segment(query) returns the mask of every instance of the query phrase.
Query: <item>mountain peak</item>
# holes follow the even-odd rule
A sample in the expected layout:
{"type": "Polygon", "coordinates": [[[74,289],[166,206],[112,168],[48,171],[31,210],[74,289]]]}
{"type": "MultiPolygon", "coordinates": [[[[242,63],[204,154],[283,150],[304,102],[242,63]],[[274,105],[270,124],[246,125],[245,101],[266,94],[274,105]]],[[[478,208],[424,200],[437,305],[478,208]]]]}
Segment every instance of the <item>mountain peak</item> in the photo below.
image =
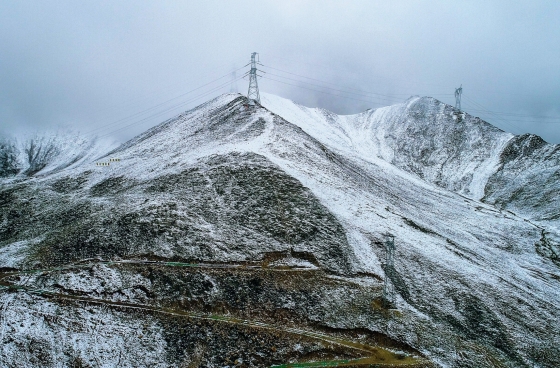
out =
{"type": "MultiPolygon", "coordinates": [[[[533,136],[513,136],[467,114],[461,121],[453,120],[453,108],[429,97],[416,97],[402,103],[352,115],[340,115],[263,93],[260,104],[252,104],[241,94],[224,94],[166,121],[102,156],[103,166],[87,154],[60,170],[37,170],[33,180],[3,181],[0,190],[0,269],[6,288],[0,298],[10,318],[6,320],[11,335],[2,342],[12,356],[0,355],[0,361],[16,366],[22,356],[73,365],[59,337],[69,336],[67,341],[82,341],[89,336],[81,332],[105,329],[104,336],[117,336],[109,345],[94,349],[96,361],[137,366],[201,364],[208,366],[231,365],[231,360],[258,367],[321,355],[335,361],[342,357],[383,364],[391,361],[421,365],[490,367],[496,360],[510,366],[555,365],[558,347],[560,242],[559,149],[533,136]],[[394,267],[386,268],[386,234],[394,235],[394,267]],[[150,364],[141,364],[146,346],[159,347],[150,364]],[[382,290],[393,286],[396,295],[390,301],[382,290]],[[30,349],[22,341],[37,342],[38,349],[30,349]]],[[[71,146],[55,145],[62,150],[57,157],[73,157],[71,146]]],[[[48,151],[34,147],[32,157],[48,151]]],[[[11,152],[10,144],[1,144],[5,152],[11,152]]],[[[100,344],[95,335],[88,346],[100,344]]]]}

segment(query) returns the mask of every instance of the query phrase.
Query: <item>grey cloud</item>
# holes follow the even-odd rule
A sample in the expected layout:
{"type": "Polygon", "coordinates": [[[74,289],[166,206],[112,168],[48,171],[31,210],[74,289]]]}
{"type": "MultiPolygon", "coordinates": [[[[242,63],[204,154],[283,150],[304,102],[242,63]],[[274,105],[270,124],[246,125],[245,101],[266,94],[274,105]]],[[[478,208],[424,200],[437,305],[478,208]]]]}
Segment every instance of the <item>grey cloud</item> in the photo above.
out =
{"type": "MultiPolygon", "coordinates": [[[[261,90],[290,98],[305,105],[318,106],[340,113],[351,113],[405,100],[411,95],[430,95],[453,105],[453,90],[462,83],[464,90],[463,108],[512,133],[535,132],[554,144],[560,142],[560,70],[557,65],[560,58],[560,5],[557,1],[525,2],[496,1],[492,2],[396,1],[380,3],[368,1],[287,1],[237,2],[110,1],[80,2],[69,1],[7,2],[0,3],[0,134],[19,134],[27,130],[54,129],[61,126],[126,139],[171,116],[230,89],[229,76],[208,87],[126,120],[111,124],[193,89],[246,64],[251,51],[260,51],[264,69],[296,80],[266,75],[260,82],[261,90]],[[360,90],[382,95],[336,97],[339,92],[310,85],[322,83],[272,70],[266,66],[327,82],[331,88],[360,90]],[[225,86],[195,100],[191,100],[220,82],[225,86]],[[113,132],[135,121],[132,126],[113,132]],[[274,78],[290,84],[277,83],[274,78]]],[[[236,87],[245,93],[246,81],[238,81],[236,87]]]]}

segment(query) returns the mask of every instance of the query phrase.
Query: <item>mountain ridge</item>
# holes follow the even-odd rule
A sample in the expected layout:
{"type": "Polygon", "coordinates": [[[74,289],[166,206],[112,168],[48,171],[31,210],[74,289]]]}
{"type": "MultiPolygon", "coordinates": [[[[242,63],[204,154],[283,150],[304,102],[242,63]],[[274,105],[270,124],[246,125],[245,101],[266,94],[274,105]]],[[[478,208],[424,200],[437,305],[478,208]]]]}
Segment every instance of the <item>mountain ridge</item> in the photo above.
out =
{"type": "MultiPolygon", "coordinates": [[[[91,264],[92,281],[76,283],[82,271],[70,268],[61,278],[46,271],[31,282],[49,290],[62,290],[69,294],[101,295],[114,301],[164,303],[159,296],[169,292],[118,260],[137,262],[148,260],[222,264],[303,265],[298,272],[326,272],[326,276],[306,298],[287,285],[273,291],[262,276],[252,276],[247,288],[225,284],[213,273],[204,273],[206,289],[196,289],[195,284],[167,279],[170,286],[189,290],[190,295],[174,296],[183,303],[178,308],[221,310],[244,317],[246,308],[266,308],[257,317],[287,314],[288,318],[312,326],[343,330],[361,329],[396,340],[442,366],[492,366],[494,360],[508,366],[552,365],[557,351],[560,294],[558,266],[554,264],[556,225],[554,219],[532,224],[532,220],[465,196],[464,190],[472,181],[460,185],[457,193],[426,179],[438,178],[431,166],[419,173],[414,171],[425,157],[414,153],[426,148],[420,143],[409,151],[395,139],[417,132],[432,118],[460,131],[466,126],[479,126],[493,134],[503,134],[466,115],[463,127],[453,120],[448,106],[415,97],[403,105],[342,117],[327,111],[304,108],[285,100],[262,94],[263,106],[253,105],[243,96],[228,93],[170,119],[102,156],[121,160],[107,167],[95,166],[93,161],[30,180],[3,184],[0,199],[3,219],[0,229],[0,267],[18,269],[58,267],[90,259],[117,260],[115,264],[91,264]],[[394,276],[390,281],[397,291],[396,314],[378,307],[384,278],[384,234],[393,233],[397,245],[394,276]],[[134,292],[117,287],[120,293],[112,294],[100,283],[107,274],[115,273],[135,286],[134,292]],[[383,120],[392,127],[400,123],[399,135],[390,136],[383,120]],[[95,267],[108,267],[107,271],[95,273],[95,267]],[[302,309],[289,298],[295,298],[306,307],[302,309]],[[235,300],[248,300],[240,308],[235,300]],[[232,288],[245,294],[232,294],[232,288]]],[[[435,146],[431,146],[430,165],[452,150],[435,146]]],[[[446,186],[458,184],[462,179],[442,170],[441,177],[446,186]]],[[[454,166],[467,171],[470,156],[456,155],[454,166]]],[[[469,144],[491,157],[480,142],[486,138],[476,135],[469,144]]],[[[215,350],[206,359],[216,366],[222,352],[215,350]]],[[[13,326],[21,339],[30,339],[30,331],[13,326]]],[[[186,357],[180,353],[172,353],[170,367],[186,357]]],[[[514,146],[512,162],[523,157],[514,146]]],[[[40,340],[55,351],[56,341],[40,340]]],[[[534,213],[545,213],[549,205],[540,205],[534,213]]],[[[154,336],[156,346],[171,345],[154,336]]],[[[551,147],[537,144],[532,152],[551,147]]],[[[532,192],[520,205],[524,205],[536,194],[532,192]]],[[[31,302],[18,299],[22,307],[31,302]]],[[[6,349],[19,349],[11,342],[6,349]]],[[[132,359],[135,353],[125,349],[132,359]]]]}
{"type": "MultiPolygon", "coordinates": [[[[277,97],[264,94],[263,104],[297,124],[306,122],[313,119],[323,127],[332,127],[334,120],[339,120],[338,128],[345,137],[351,137],[345,148],[350,148],[366,157],[379,157],[429,182],[476,200],[484,200],[493,205],[501,204],[503,208],[519,212],[533,220],[541,220],[543,215],[527,212],[527,203],[508,202],[506,197],[522,188],[513,185],[493,194],[493,183],[505,175],[513,183],[512,176],[516,176],[512,161],[525,169],[536,166],[541,173],[541,177],[526,178],[531,181],[531,187],[539,187],[560,175],[560,145],[549,144],[536,135],[526,134],[518,136],[505,132],[467,113],[460,123],[453,119],[454,108],[429,97],[413,97],[404,103],[346,116],[340,116],[326,111],[323,118],[311,109],[295,104],[289,108],[282,107],[277,97]],[[308,116],[297,115],[293,109],[299,109],[308,116]],[[531,146],[531,150],[526,150],[527,145],[531,146]],[[474,133],[474,137],[464,138],[474,133]],[[369,128],[359,130],[363,126],[369,128]]],[[[557,183],[548,190],[547,195],[552,201],[542,209],[549,216],[559,216],[560,201],[559,189],[557,183]]],[[[344,147],[340,140],[332,139],[333,133],[326,136],[336,148],[344,147]]],[[[530,196],[529,201],[538,202],[537,198],[530,196]]],[[[502,186],[507,183],[502,179],[502,186]]]]}

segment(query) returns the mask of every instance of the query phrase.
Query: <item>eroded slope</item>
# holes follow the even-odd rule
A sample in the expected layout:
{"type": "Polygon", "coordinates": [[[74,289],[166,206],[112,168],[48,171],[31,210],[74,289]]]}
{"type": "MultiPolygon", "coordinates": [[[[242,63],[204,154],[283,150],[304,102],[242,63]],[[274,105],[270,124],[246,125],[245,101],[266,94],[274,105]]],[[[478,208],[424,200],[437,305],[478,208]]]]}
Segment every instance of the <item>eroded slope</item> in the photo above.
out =
{"type": "MultiPolygon", "coordinates": [[[[108,308],[140,308],[176,308],[178,313],[220,313],[220,319],[231,314],[265,320],[279,328],[290,323],[312,329],[326,329],[329,335],[358,330],[366,338],[385,336],[407,348],[418,350],[441,366],[552,366],[558,353],[559,288],[558,267],[537,252],[536,244],[542,241],[542,229],[516,215],[434,186],[388,162],[385,151],[369,157],[368,135],[363,132],[364,145],[355,144],[351,132],[341,129],[340,117],[322,111],[316,120],[289,120],[258,106],[253,107],[240,95],[225,95],[153,128],[103,157],[121,159],[107,168],[84,165],[40,179],[5,186],[2,191],[2,267],[41,267],[45,277],[8,278],[12,290],[34,290],[48,300],[73,300],[77,309],[95,297],[108,308]],[[398,291],[397,312],[380,307],[385,233],[395,234],[397,247],[393,283],[398,291]],[[135,258],[137,262],[158,261],[157,270],[149,271],[147,263],[121,271],[122,263],[86,262],[82,267],[48,270],[52,266],[94,257],[109,258],[135,258]],[[169,260],[209,264],[212,268],[196,274],[171,272],[169,260]],[[290,272],[303,267],[302,283],[296,282],[300,276],[270,277],[269,272],[290,272]],[[257,271],[239,276],[228,269],[233,266],[257,271]]],[[[179,331],[163,343],[166,354],[174,349],[190,351],[178,360],[160,360],[162,366],[195,361],[200,354],[208,366],[230,363],[215,360],[218,353],[214,341],[196,347],[186,328],[175,322],[164,329],[179,331]]],[[[311,354],[296,359],[320,361],[320,353],[332,360],[355,357],[349,350],[325,351],[323,345],[303,350],[311,354]]],[[[293,360],[300,340],[289,338],[284,357],[293,360]]],[[[3,294],[3,302],[32,303],[24,299],[9,299],[22,293],[3,294]]],[[[424,179],[437,172],[428,158],[424,179]]],[[[12,344],[9,348],[25,352],[25,345],[12,344]]],[[[242,359],[241,366],[260,366],[242,359]]],[[[434,149],[438,156],[455,155],[434,149]]],[[[44,327],[33,327],[35,335],[44,327]]]]}

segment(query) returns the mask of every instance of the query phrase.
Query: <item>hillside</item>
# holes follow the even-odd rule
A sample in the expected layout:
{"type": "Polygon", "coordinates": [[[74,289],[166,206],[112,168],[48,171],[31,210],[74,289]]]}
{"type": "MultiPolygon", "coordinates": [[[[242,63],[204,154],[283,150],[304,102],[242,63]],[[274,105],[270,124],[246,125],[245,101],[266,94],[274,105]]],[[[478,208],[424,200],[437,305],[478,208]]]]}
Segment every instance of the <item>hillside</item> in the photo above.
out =
{"type": "Polygon", "coordinates": [[[426,181],[473,199],[496,205],[500,208],[522,212],[525,216],[535,220],[547,221],[560,219],[560,200],[558,182],[560,163],[560,145],[548,144],[538,136],[527,134],[519,136],[504,132],[488,123],[467,113],[458,122],[453,115],[454,108],[435,99],[427,97],[413,97],[404,103],[347,116],[340,116],[325,110],[307,108],[276,96],[264,94],[263,105],[284,118],[337,149],[370,160],[380,158],[426,181]]]}
{"type": "Polygon", "coordinates": [[[334,149],[352,157],[358,156],[367,161],[374,162],[379,158],[423,180],[477,201],[490,204],[502,211],[512,212],[535,223],[541,228],[545,245],[538,248],[542,255],[549,257],[560,264],[559,234],[560,212],[560,145],[548,144],[538,136],[529,134],[517,136],[505,132],[478,118],[464,112],[459,122],[453,114],[454,108],[433,98],[425,97],[413,97],[404,103],[347,116],[340,116],[322,109],[304,107],[276,96],[264,94],[263,103],[266,107],[320,139],[334,149]]]}
{"type": "Polygon", "coordinates": [[[89,165],[100,153],[104,153],[117,145],[109,140],[90,139],[77,133],[67,132],[56,132],[58,133],[38,134],[32,135],[19,140],[12,137],[0,137],[0,178],[42,176],[52,174],[65,169],[83,164],[89,165]]]}
{"type": "MultiPolygon", "coordinates": [[[[262,106],[251,106],[245,97],[228,93],[154,127],[117,148],[86,155],[54,169],[5,171],[0,194],[0,266],[3,270],[0,300],[3,306],[1,362],[6,366],[100,365],[217,367],[230,366],[262,367],[293,362],[345,362],[346,366],[390,365],[429,366],[553,366],[560,351],[560,272],[558,268],[559,149],[530,136],[515,137],[467,114],[461,123],[452,118],[451,107],[431,98],[412,98],[405,103],[349,116],[303,107],[275,96],[263,95],[262,106]],[[393,309],[384,308],[380,297],[384,278],[384,241],[388,232],[396,237],[395,275],[391,281],[399,294],[393,309]],[[97,166],[95,162],[109,162],[110,166],[97,166]]],[[[75,147],[61,145],[62,157],[74,157],[75,147]]]]}

